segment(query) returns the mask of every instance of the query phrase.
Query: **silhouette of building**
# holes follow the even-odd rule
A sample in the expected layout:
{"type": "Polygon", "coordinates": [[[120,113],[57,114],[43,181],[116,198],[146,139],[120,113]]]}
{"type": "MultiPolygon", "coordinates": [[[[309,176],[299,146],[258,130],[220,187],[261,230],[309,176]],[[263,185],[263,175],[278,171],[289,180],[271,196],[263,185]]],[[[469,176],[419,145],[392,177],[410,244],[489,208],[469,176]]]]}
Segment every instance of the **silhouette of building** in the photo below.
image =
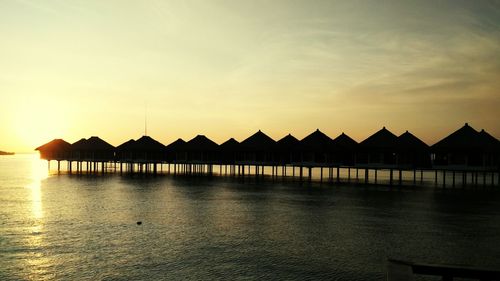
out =
{"type": "Polygon", "coordinates": [[[332,160],[335,165],[339,165],[348,166],[354,165],[356,162],[356,154],[358,150],[358,143],[350,137],[343,132],[342,134],[335,138],[332,142],[332,146],[333,156],[332,160]]]}
{"type": "Polygon", "coordinates": [[[301,161],[300,141],[296,138],[290,134],[289,134],[284,137],[276,142],[275,158],[278,164],[283,165],[287,165],[292,163],[301,161]]]}
{"type": "Polygon", "coordinates": [[[396,165],[396,155],[397,149],[398,137],[384,127],[363,141],[359,145],[359,152],[357,155],[356,162],[359,164],[392,165],[396,165]]]}
{"type": "Polygon", "coordinates": [[[445,166],[472,167],[486,167],[490,165],[498,166],[498,140],[484,131],[482,133],[478,132],[466,123],[464,126],[438,142],[431,147],[433,163],[434,165],[445,166]]]}
{"type": "Polygon", "coordinates": [[[239,161],[246,162],[252,164],[272,164],[274,161],[274,154],[276,147],[276,142],[271,138],[259,130],[259,131],[249,137],[240,143],[240,151],[237,160],[239,161]]]}
{"type": "Polygon", "coordinates": [[[185,147],[186,143],[183,139],[180,138],[166,146],[167,162],[170,163],[183,163],[187,161],[187,155],[185,147]]]}
{"type": "Polygon", "coordinates": [[[210,163],[214,163],[218,161],[218,154],[219,148],[218,144],[214,142],[205,136],[203,135],[198,135],[187,142],[183,147],[187,157],[187,161],[193,162],[210,163]]]}
{"type": "Polygon", "coordinates": [[[93,136],[88,139],[81,139],[71,145],[71,160],[80,161],[86,161],[105,162],[114,160],[115,156],[115,147],[103,140],[95,136],[93,136]]]}
{"type": "Polygon", "coordinates": [[[240,151],[240,143],[233,138],[230,138],[230,139],[220,145],[219,146],[219,159],[222,164],[229,165],[234,165],[236,161],[237,157],[237,155],[240,151]]]}
{"type": "Polygon", "coordinates": [[[427,168],[431,167],[430,147],[425,143],[421,140],[409,132],[407,131],[398,137],[396,153],[397,159],[397,163],[400,168],[427,168]]]}
{"type": "Polygon", "coordinates": [[[307,163],[316,163],[323,164],[332,163],[333,159],[332,157],[333,149],[333,143],[332,139],[318,129],[307,136],[300,141],[301,161],[307,163]]]}
{"type": "Polygon", "coordinates": [[[71,150],[71,144],[70,144],[62,139],[55,139],[43,145],[36,148],[35,150],[39,151],[41,159],[50,160],[56,160],[60,161],[69,159],[71,150]]]}

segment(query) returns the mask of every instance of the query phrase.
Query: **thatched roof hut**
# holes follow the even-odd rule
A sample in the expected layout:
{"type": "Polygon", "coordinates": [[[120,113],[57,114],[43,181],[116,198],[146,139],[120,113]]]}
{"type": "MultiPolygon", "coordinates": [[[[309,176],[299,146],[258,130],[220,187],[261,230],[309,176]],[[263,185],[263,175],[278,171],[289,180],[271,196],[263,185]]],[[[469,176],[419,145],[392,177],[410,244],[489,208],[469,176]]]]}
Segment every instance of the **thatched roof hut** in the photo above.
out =
{"type": "Polygon", "coordinates": [[[40,156],[42,159],[51,160],[66,160],[69,156],[71,148],[71,144],[70,144],[62,139],[55,139],[43,145],[36,148],[35,150],[39,151],[40,152],[40,156]]]}
{"type": "Polygon", "coordinates": [[[457,151],[459,152],[475,150],[481,150],[482,146],[481,141],[479,137],[479,133],[474,129],[467,123],[465,125],[433,145],[431,148],[433,152],[446,151],[457,151]]]}
{"type": "Polygon", "coordinates": [[[391,165],[396,164],[396,154],[398,141],[398,137],[384,127],[363,141],[359,145],[359,152],[357,156],[357,163],[367,163],[378,164],[391,165]]]}
{"type": "Polygon", "coordinates": [[[182,139],[180,138],[166,146],[167,160],[170,162],[174,162],[185,161],[187,160],[186,147],[186,142],[182,139]]]}
{"type": "Polygon", "coordinates": [[[243,161],[252,162],[273,162],[273,154],[275,150],[276,142],[260,130],[255,133],[240,143],[240,148],[242,153],[239,160],[243,161]]]}
{"type": "Polygon", "coordinates": [[[200,161],[204,162],[217,160],[217,154],[219,147],[219,145],[205,136],[203,135],[198,135],[190,140],[185,144],[184,149],[187,153],[188,160],[193,161],[200,161]]]}
{"type": "Polygon", "coordinates": [[[332,150],[332,139],[318,129],[310,134],[300,141],[300,149],[302,156],[302,161],[307,162],[326,163],[331,162],[332,150]]]}
{"type": "Polygon", "coordinates": [[[400,166],[408,166],[414,168],[425,168],[430,167],[431,163],[430,151],[430,147],[425,143],[421,140],[409,132],[407,131],[398,137],[397,148],[397,164],[400,166]]]}
{"type": "Polygon", "coordinates": [[[103,140],[93,135],[90,139],[81,139],[71,145],[72,157],[70,157],[74,160],[87,161],[111,161],[114,159],[114,155],[115,147],[103,140]]]}
{"type": "Polygon", "coordinates": [[[275,159],[277,159],[281,165],[290,164],[293,162],[297,162],[301,160],[300,153],[300,141],[292,135],[289,134],[284,137],[276,142],[276,154],[275,159]]]}
{"type": "Polygon", "coordinates": [[[237,154],[240,150],[240,143],[233,138],[231,138],[220,145],[219,146],[219,157],[223,164],[234,164],[237,158],[237,154]]]}
{"type": "Polygon", "coordinates": [[[332,150],[333,152],[332,161],[337,164],[342,165],[352,165],[355,163],[356,155],[358,148],[358,143],[353,139],[347,135],[343,132],[338,136],[332,140],[332,150]]]}
{"type": "Polygon", "coordinates": [[[498,140],[483,130],[482,132],[478,132],[467,123],[465,125],[430,147],[434,155],[434,163],[438,165],[471,166],[494,166],[498,165],[498,140]]]}

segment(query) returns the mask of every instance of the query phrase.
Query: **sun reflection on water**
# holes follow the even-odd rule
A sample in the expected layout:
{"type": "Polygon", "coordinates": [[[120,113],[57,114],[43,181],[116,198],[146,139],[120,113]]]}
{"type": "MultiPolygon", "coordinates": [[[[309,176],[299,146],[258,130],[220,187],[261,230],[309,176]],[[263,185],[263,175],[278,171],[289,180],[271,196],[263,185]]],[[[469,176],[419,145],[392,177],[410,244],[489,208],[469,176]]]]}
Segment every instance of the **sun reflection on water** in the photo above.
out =
{"type": "Polygon", "coordinates": [[[27,235],[26,245],[30,250],[26,260],[28,267],[29,275],[29,279],[45,279],[49,273],[47,269],[51,264],[50,259],[46,256],[44,243],[43,239],[44,235],[44,215],[42,195],[42,181],[46,179],[49,175],[45,161],[40,160],[37,155],[31,160],[31,170],[30,183],[25,187],[30,190],[31,212],[30,224],[27,235]]]}

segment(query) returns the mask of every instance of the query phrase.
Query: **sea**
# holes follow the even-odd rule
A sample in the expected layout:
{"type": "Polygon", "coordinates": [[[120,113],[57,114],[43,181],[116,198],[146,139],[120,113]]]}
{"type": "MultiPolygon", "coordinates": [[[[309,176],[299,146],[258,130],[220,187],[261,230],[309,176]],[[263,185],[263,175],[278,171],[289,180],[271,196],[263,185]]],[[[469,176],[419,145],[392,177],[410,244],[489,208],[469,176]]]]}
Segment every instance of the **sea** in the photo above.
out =
{"type": "MultiPolygon", "coordinates": [[[[116,173],[78,175],[48,171],[47,163],[34,154],[0,156],[0,280],[386,280],[388,258],[415,262],[445,264],[500,269],[500,187],[443,188],[428,184],[395,187],[346,183],[299,182],[288,179],[220,176],[128,175],[116,173]]],[[[416,276],[416,280],[437,280],[441,279],[416,276]]]]}

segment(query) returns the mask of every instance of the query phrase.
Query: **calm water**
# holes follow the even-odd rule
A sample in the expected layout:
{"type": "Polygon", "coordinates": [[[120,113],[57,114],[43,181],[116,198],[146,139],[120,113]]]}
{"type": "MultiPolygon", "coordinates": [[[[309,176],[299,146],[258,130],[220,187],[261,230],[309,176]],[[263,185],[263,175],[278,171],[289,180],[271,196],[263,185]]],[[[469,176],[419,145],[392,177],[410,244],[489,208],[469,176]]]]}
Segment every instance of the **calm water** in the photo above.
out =
{"type": "Polygon", "coordinates": [[[301,185],[296,183],[242,182],[227,178],[187,178],[167,176],[143,178],[114,175],[92,176],[48,175],[45,163],[30,155],[0,157],[0,280],[137,280],[216,279],[235,280],[276,279],[299,280],[384,280],[386,257],[433,263],[447,263],[496,268],[500,268],[500,192],[493,189],[445,190],[431,187],[395,189],[349,185],[301,185]]]}

